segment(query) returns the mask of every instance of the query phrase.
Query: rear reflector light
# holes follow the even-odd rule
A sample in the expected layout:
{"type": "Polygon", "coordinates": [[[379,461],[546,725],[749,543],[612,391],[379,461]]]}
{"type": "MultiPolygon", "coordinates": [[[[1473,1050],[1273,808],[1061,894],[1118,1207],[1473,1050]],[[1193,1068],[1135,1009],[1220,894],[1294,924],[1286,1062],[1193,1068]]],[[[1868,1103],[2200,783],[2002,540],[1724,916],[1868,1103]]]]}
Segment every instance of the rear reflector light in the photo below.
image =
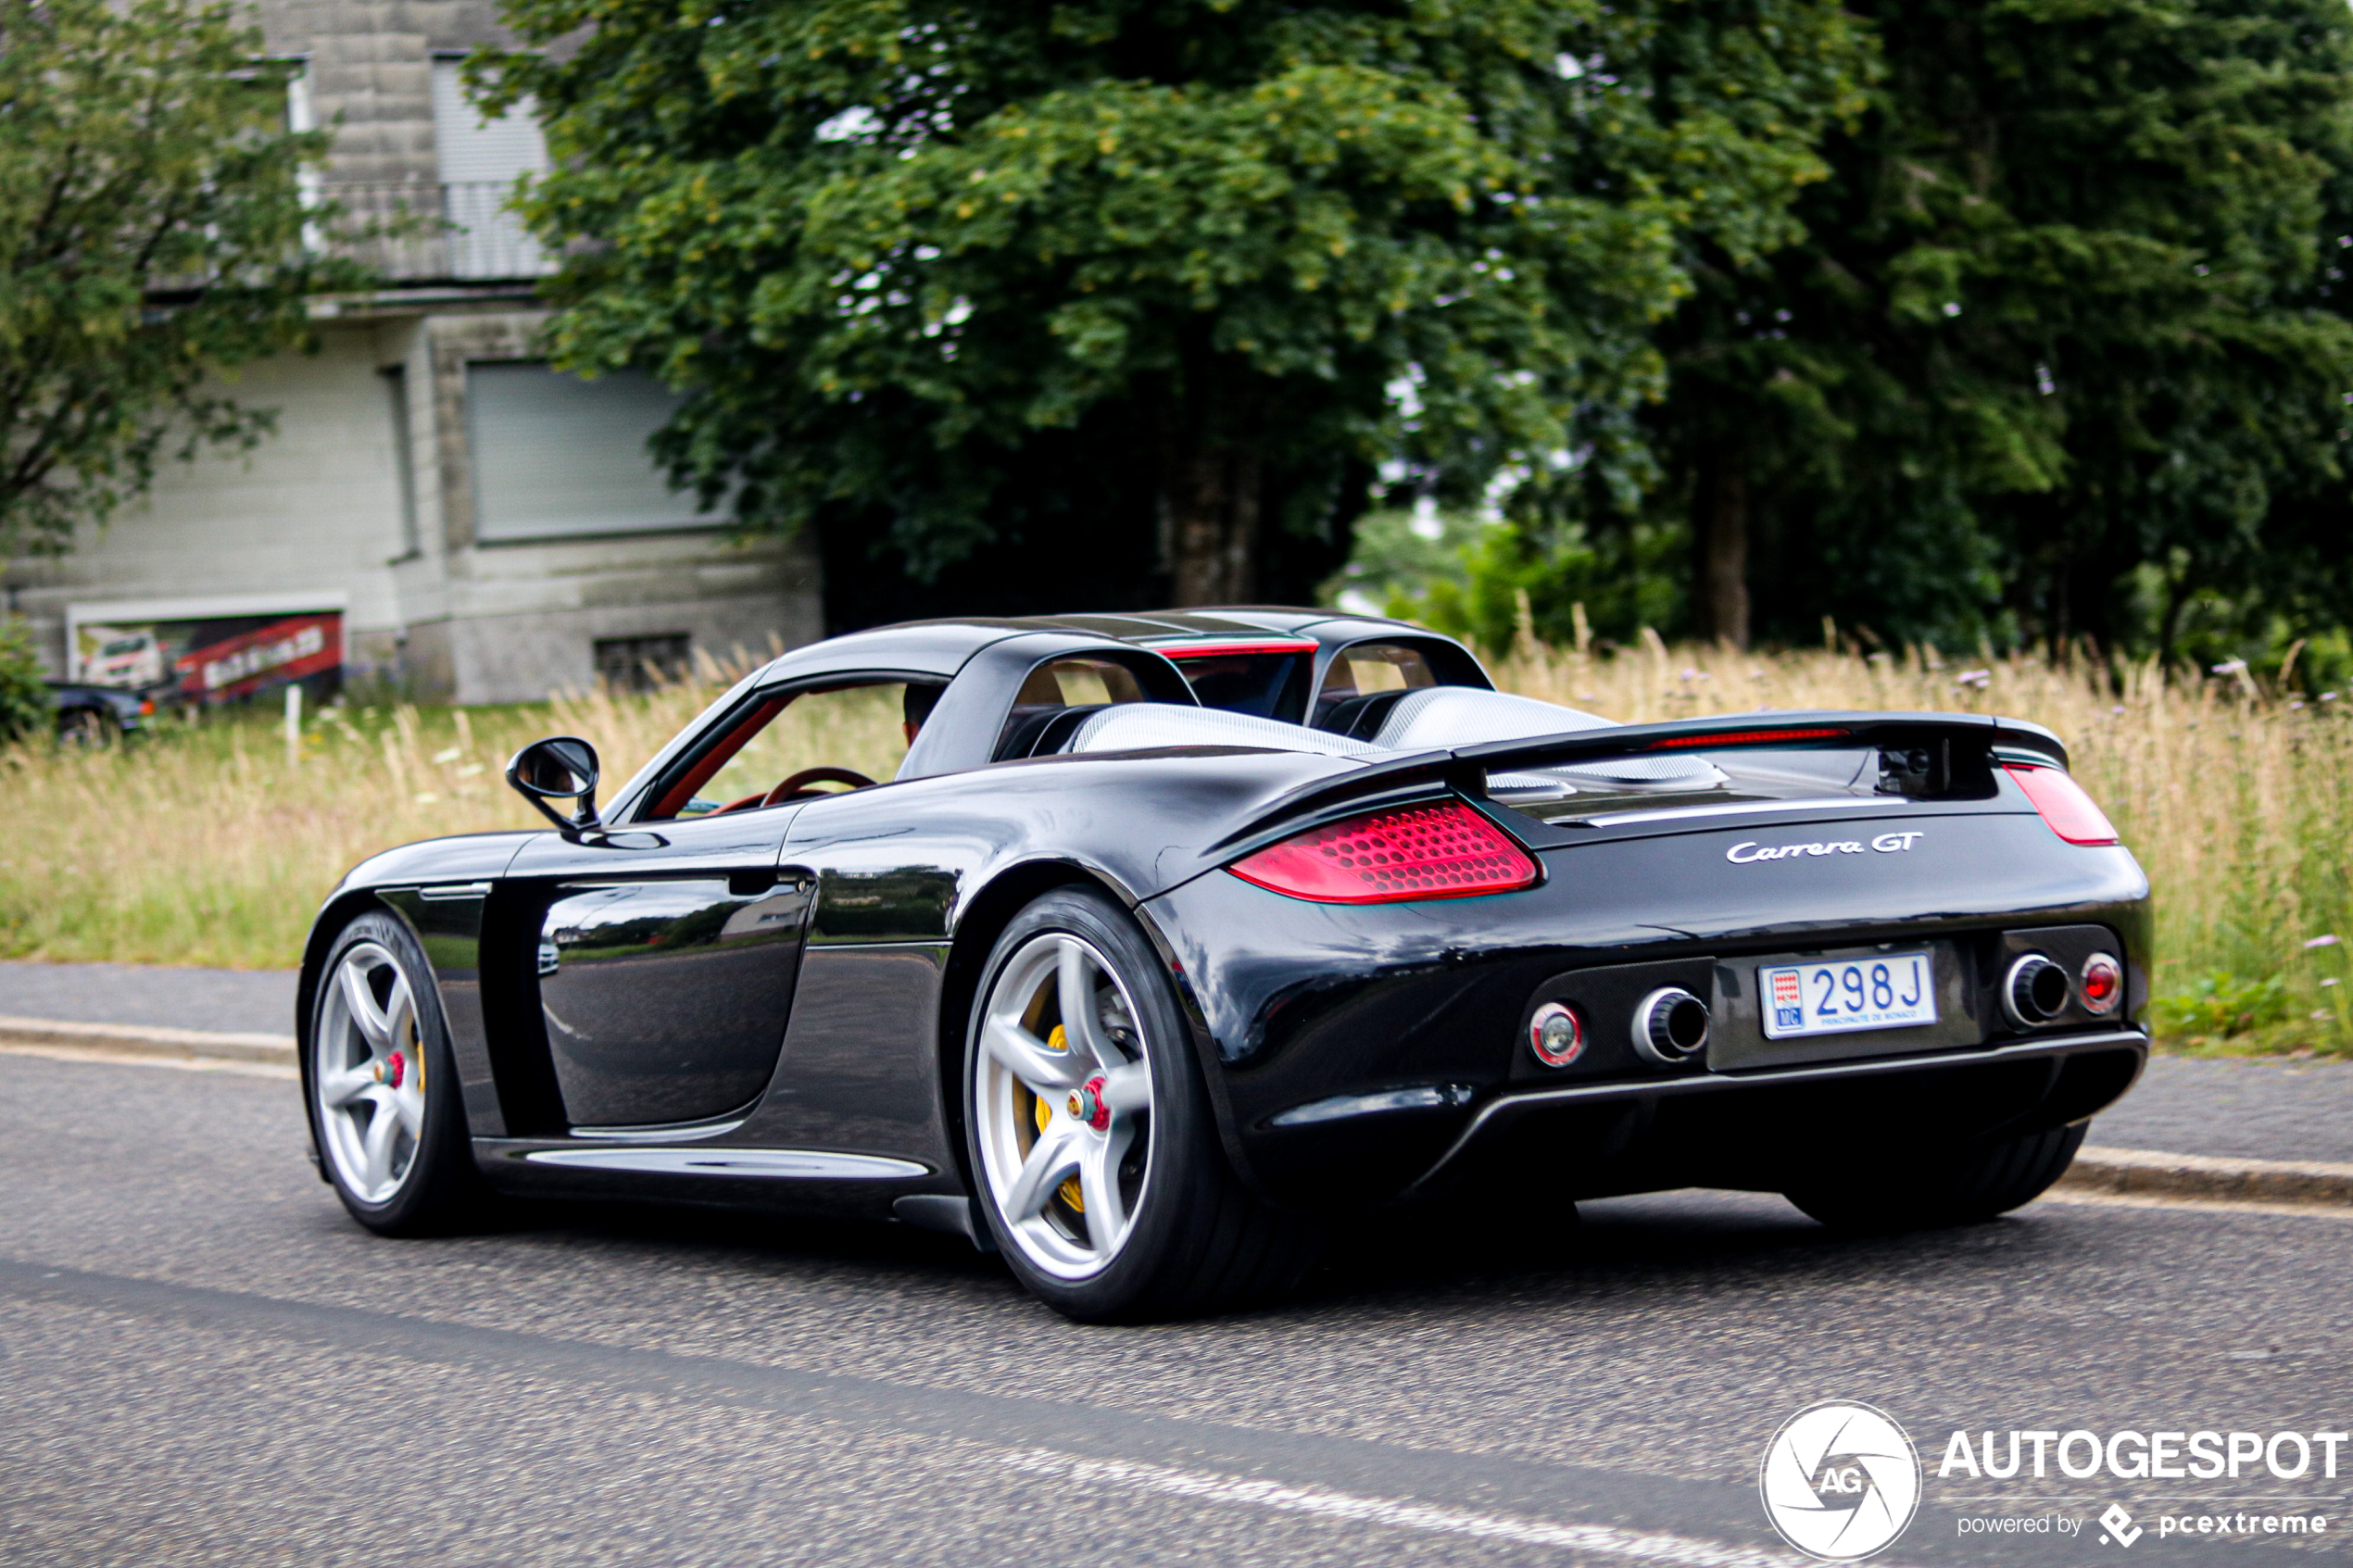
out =
{"type": "Polygon", "coordinates": [[[2085,1010],[2096,1015],[2105,1015],[2114,1010],[2121,998],[2124,986],[2124,972],[2119,960],[2109,954],[2099,952],[2085,960],[2080,977],[2079,995],[2085,1010]]]}
{"type": "Polygon", "coordinates": [[[1776,744],[1841,738],[1851,734],[1847,729],[1835,727],[1745,730],[1672,737],[1653,742],[1648,750],[1690,749],[1776,744]]]}
{"type": "Polygon", "coordinates": [[[1478,896],[1526,887],[1537,879],[1537,866],[1530,857],[1476,809],[1457,801],[1371,813],[1316,828],[1249,856],[1227,869],[1248,882],[1284,895],[1319,902],[1366,903],[1478,896]]]}
{"type": "Polygon", "coordinates": [[[2082,846],[2103,846],[2120,843],[2118,834],[2100,808],[2069,773],[2056,767],[2024,764],[2005,764],[2007,772],[2015,779],[2047,825],[2067,843],[2082,846]]]}

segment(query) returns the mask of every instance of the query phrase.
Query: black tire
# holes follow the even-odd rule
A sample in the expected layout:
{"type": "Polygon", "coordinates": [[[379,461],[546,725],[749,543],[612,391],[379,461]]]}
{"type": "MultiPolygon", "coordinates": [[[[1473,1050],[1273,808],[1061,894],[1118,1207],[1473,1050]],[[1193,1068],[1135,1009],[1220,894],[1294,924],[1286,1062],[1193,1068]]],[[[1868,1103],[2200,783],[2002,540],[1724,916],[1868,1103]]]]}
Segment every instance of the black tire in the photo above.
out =
{"type": "Polygon", "coordinates": [[[120,721],[112,713],[104,709],[84,708],[65,710],[58,716],[57,737],[60,744],[96,746],[110,745],[120,739],[122,734],[120,721]]]}
{"type": "Polygon", "coordinates": [[[354,916],[338,934],[321,971],[302,1070],[305,1106],[321,1170],[354,1220],[387,1236],[444,1234],[478,1227],[494,1213],[495,1200],[475,1167],[445,1018],[426,959],[406,925],[388,912],[371,911],[354,916]],[[363,1095],[371,1106],[365,1127],[391,1110],[389,1098],[412,1085],[422,1105],[419,1128],[412,1134],[389,1123],[395,1160],[403,1148],[408,1156],[387,1185],[368,1184],[365,1161],[366,1133],[355,1108],[328,1106],[328,1075],[339,1071],[360,1072],[367,1064],[366,1033],[349,1019],[350,1002],[340,991],[343,971],[355,963],[371,972],[380,1010],[389,989],[388,966],[414,1000],[407,1022],[394,1009],[395,1051],[406,1060],[388,1084],[382,1075],[363,1095]],[[407,1076],[421,1068],[421,1081],[407,1076]]]}
{"type": "Polygon", "coordinates": [[[1132,919],[1110,898],[1091,890],[1066,888],[1044,895],[1017,915],[997,940],[975,992],[960,1073],[970,1176],[980,1210],[1006,1262],[1029,1291],[1064,1315],[1082,1322],[1132,1322],[1205,1314],[1274,1298],[1294,1286],[1321,1249],[1323,1227],[1305,1217],[1275,1209],[1247,1190],[1222,1146],[1202,1073],[1169,977],[1156,952],[1132,919]],[[1127,995],[1133,1025],[1121,1042],[1150,1064],[1151,1098],[1140,1174],[1125,1239],[1108,1260],[1079,1276],[1041,1266],[1006,1216],[985,1161],[982,1097],[988,1067],[981,1037],[987,1010],[1013,960],[1053,936],[1076,936],[1107,962],[1106,975],[1127,995]]]}
{"type": "Polygon", "coordinates": [[[1867,1186],[1823,1183],[1793,1187],[1784,1194],[1792,1203],[1821,1223],[1843,1230],[1874,1234],[1983,1223],[2028,1203],[2049,1188],[2069,1168],[2088,1130],[2087,1122],[2022,1136],[1975,1145],[1939,1160],[1924,1161],[1907,1173],[1876,1180],[1867,1186]]]}

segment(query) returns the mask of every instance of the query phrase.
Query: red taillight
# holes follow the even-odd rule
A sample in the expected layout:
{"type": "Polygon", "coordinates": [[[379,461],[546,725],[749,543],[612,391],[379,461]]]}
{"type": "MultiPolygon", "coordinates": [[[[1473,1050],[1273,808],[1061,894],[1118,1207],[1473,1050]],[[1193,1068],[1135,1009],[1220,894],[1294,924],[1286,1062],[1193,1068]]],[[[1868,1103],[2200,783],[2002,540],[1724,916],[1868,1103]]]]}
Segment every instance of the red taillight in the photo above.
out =
{"type": "Polygon", "coordinates": [[[1205,643],[1164,646],[1154,649],[1174,660],[1223,657],[1315,653],[1318,646],[1315,642],[1301,640],[1205,643]]]}
{"type": "Polygon", "coordinates": [[[2067,771],[2054,767],[2027,764],[2004,764],[2007,771],[2015,779],[2047,825],[2065,841],[2078,846],[2103,846],[2120,843],[2118,834],[2101,809],[2067,771]]]}
{"type": "Polygon", "coordinates": [[[1478,896],[1526,887],[1537,879],[1537,866],[1530,857],[1477,810],[1458,801],[1375,812],[1320,827],[1252,854],[1228,868],[1236,876],[1281,894],[1319,902],[1365,903],[1478,896]]]}
{"type": "Polygon", "coordinates": [[[1648,749],[1692,749],[1788,744],[1844,737],[1852,733],[1844,728],[1830,727],[1744,730],[1671,737],[1652,742],[1648,749]]]}

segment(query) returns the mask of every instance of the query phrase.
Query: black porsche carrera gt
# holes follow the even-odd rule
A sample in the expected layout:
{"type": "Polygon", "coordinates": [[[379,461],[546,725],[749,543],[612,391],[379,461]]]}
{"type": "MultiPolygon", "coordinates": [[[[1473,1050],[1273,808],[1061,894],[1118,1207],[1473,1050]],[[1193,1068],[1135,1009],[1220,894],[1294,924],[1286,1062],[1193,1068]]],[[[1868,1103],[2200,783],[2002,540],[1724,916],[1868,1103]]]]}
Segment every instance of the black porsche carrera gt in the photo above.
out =
{"type": "Polygon", "coordinates": [[[571,736],[525,747],[509,771],[551,827],[435,840],[384,853],[351,872],[321,910],[301,972],[302,1079],[321,1173],[361,1223],[390,1234],[460,1226],[497,1194],[668,1199],[869,1218],[964,1233],[1061,1311],[1093,1320],[1206,1311],[1280,1291],[1309,1264],[1326,1220],[1346,1210],[1508,1190],[1557,1210],[1584,1197],[1701,1185],[1779,1191],[1826,1223],[1878,1229],[1989,1219],[2042,1193],[2144,1065],[2148,884],[2045,730],[2013,721],[1939,713],[1780,712],[1629,726],[1500,692],[1459,645],[1403,624],[1301,610],[909,623],[792,651],[736,684],[599,808],[596,753],[571,736]]]}

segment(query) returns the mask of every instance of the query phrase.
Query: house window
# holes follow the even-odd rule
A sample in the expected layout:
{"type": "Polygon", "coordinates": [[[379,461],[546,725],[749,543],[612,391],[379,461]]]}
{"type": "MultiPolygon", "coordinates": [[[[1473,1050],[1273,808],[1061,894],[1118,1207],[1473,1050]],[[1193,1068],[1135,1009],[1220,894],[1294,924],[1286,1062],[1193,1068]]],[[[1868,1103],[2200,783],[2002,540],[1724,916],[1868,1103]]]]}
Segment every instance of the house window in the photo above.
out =
{"type": "Polygon", "coordinates": [[[461,278],[539,276],[550,270],[543,251],[507,207],[519,176],[544,171],[549,161],[535,103],[527,97],[500,118],[487,120],[470,100],[459,74],[462,57],[435,57],[431,83],[438,172],[442,183],[452,274],[461,278]]]}
{"type": "Polygon", "coordinates": [[[676,679],[687,671],[690,651],[690,636],[685,633],[599,639],[594,642],[594,660],[597,678],[612,691],[644,692],[665,681],[676,679]]]}
{"type": "Polygon", "coordinates": [[[690,495],[673,491],[647,451],[647,440],[673,414],[678,399],[648,375],[618,371],[589,381],[554,371],[536,361],[472,362],[466,373],[476,508],[475,539],[486,543],[639,532],[710,524],[690,495]]]}
{"type": "Polygon", "coordinates": [[[412,558],[422,552],[413,470],[414,459],[405,366],[392,366],[379,370],[387,390],[391,425],[394,468],[396,480],[400,523],[401,559],[412,558]]]}

